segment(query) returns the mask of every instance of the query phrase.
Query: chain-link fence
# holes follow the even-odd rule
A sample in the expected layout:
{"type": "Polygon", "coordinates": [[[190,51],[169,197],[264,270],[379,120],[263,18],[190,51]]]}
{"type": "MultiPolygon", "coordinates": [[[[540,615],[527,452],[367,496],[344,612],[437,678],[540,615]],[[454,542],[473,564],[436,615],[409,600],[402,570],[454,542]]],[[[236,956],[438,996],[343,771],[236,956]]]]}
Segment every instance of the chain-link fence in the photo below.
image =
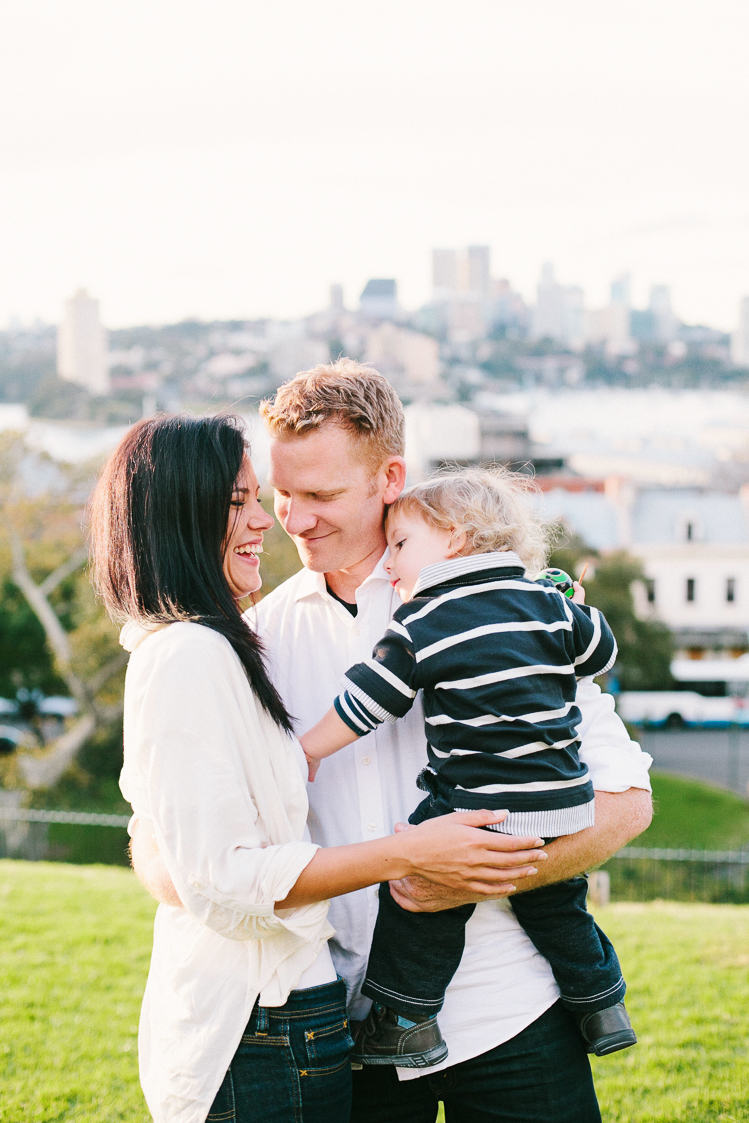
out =
{"type": "MultiPolygon", "coordinates": [[[[647,901],[657,899],[714,903],[749,903],[749,848],[732,851],[685,849],[653,849],[626,847],[610,859],[603,868],[590,876],[591,901],[602,905],[609,901],[647,901]]],[[[38,810],[0,805],[0,857],[127,865],[127,815],[38,810]]]]}
{"type": "MultiPolygon", "coordinates": [[[[55,860],[82,864],[97,863],[121,865],[129,865],[127,828],[128,815],[26,809],[0,801],[0,858],[18,858],[28,860],[55,860]]],[[[15,793],[2,793],[7,796],[15,793]]]]}
{"type": "Polygon", "coordinates": [[[715,903],[749,903],[749,848],[733,851],[723,851],[684,849],[653,849],[627,847],[615,855],[603,868],[610,878],[610,897],[612,901],[645,901],[657,899],[715,903]]]}

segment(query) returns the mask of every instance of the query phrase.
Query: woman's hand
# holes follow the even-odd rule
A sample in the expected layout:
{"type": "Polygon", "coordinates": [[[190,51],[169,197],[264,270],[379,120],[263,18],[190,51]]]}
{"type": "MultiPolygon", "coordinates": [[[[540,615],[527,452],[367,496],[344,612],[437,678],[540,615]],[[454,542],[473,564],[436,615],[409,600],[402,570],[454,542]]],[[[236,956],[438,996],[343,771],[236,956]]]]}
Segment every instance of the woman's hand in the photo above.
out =
{"type": "Polygon", "coordinates": [[[401,824],[396,827],[396,834],[403,848],[401,857],[413,866],[407,876],[394,882],[396,901],[409,909],[408,899],[415,902],[413,880],[418,879],[430,883],[434,893],[421,891],[421,904],[411,904],[411,910],[436,911],[469,901],[506,896],[516,889],[516,881],[537,873],[536,863],[546,861],[547,855],[542,848],[544,839],[532,837],[523,838],[475,828],[497,823],[507,817],[507,811],[480,811],[458,812],[436,818],[408,828],[401,824]]]}

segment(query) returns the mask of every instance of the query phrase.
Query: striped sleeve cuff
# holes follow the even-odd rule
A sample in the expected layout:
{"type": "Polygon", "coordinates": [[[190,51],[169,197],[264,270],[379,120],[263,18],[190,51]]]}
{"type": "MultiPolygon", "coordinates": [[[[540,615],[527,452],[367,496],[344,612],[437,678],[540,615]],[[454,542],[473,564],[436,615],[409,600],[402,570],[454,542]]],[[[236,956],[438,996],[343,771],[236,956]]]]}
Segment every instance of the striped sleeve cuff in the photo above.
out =
{"type": "Polygon", "coordinates": [[[349,691],[345,691],[335,699],[333,704],[337,714],[346,725],[358,736],[364,736],[381,724],[381,719],[375,717],[367,711],[360,701],[353,697],[349,691]]]}

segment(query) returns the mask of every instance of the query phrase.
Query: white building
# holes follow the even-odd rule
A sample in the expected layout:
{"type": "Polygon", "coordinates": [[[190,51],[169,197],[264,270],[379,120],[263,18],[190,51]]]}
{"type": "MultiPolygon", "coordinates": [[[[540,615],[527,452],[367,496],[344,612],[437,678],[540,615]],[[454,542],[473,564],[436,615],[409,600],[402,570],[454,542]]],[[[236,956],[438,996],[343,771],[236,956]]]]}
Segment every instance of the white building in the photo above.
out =
{"type": "Polygon", "coordinates": [[[553,267],[549,262],[542,266],[541,278],[537,287],[537,301],[533,316],[532,332],[534,337],[538,339],[549,338],[573,349],[583,347],[585,339],[585,323],[583,291],[579,286],[564,286],[556,280],[553,267]]]}
{"type": "Polygon", "coordinates": [[[585,334],[587,342],[595,345],[604,344],[608,353],[612,355],[624,355],[632,353],[638,348],[631,336],[631,316],[630,277],[626,273],[611,283],[611,300],[605,308],[588,311],[585,318],[585,334]]]}
{"type": "Polygon", "coordinates": [[[641,617],[661,619],[673,631],[678,650],[694,659],[710,653],[738,654],[749,649],[749,489],[746,485],[734,494],[699,488],[638,487],[613,476],[604,483],[579,481],[545,492],[541,501],[546,518],[562,521],[592,546],[606,553],[621,548],[642,561],[646,581],[634,587],[636,610],[641,617]]]}
{"type": "Polygon", "coordinates": [[[445,461],[474,461],[479,458],[481,446],[480,417],[475,411],[457,404],[427,404],[415,403],[405,407],[405,453],[409,482],[419,482],[427,477],[437,463],[445,461]]]}
{"type": "Polygon", "coordinates": [[[437,381],[440,371],[439,342],[433,337],[398,326],[385,320],[367,333],[365,361],[374,365],[376,369],[396,383],[428,384],[437,381]]]}
{"type": "Polygon", "coordinates": [[[85,387],[91,394],[104,395],[109,391],[109,378],[107,348],[107,333],[100,320],[99,302],[81,289],[65,303],[63,322],[58,331],[57,370],[59,377],[85,387]]]}
{"type": "Polygon", "coordinates": [[[651,287],[648,311],[652,314],[654,339],[659,343],[669,343],[675,340],[678,332],[678,320],[672,309],[671,296],[671,290],[668,285],[660,284],[651,287]]]}
{"type": "Polygon", "coordinates": [[[733,363],[739,366],[749,366],[749,295],[741,299],[739,306],[739,322],[738,327],[731,337],[731,356],[733,363]]]}

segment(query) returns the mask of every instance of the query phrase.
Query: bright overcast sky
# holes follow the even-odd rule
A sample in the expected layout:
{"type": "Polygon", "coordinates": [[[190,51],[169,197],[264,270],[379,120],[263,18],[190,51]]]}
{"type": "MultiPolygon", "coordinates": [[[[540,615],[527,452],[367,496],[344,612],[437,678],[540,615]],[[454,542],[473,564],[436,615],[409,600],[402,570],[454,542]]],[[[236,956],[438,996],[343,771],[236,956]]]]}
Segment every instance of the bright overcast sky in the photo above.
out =
{"type": "Polygon", "coordinates": [[[0,325],[12,314],[56,321],[64,298],[81,285],[99,297],[110,326],[182,319],[304,315],[326,304],[329,282],[340,281],[352,306],[368,276],[397,277],[403,304],[414,308],[429,297],[431,247],[483,243],[492,246],[493,269],[532,299],[542,261],[554,261],[561,281],[583,284],[589,305],[604,304],[612,276],[630,269],[637,303],[643,303],[652,283],[671,283],[676,309],[687,321],[733,327],[739,297],[749,291],[749,3],[740,0],[213,0],[0,0],[0,325]]]}

